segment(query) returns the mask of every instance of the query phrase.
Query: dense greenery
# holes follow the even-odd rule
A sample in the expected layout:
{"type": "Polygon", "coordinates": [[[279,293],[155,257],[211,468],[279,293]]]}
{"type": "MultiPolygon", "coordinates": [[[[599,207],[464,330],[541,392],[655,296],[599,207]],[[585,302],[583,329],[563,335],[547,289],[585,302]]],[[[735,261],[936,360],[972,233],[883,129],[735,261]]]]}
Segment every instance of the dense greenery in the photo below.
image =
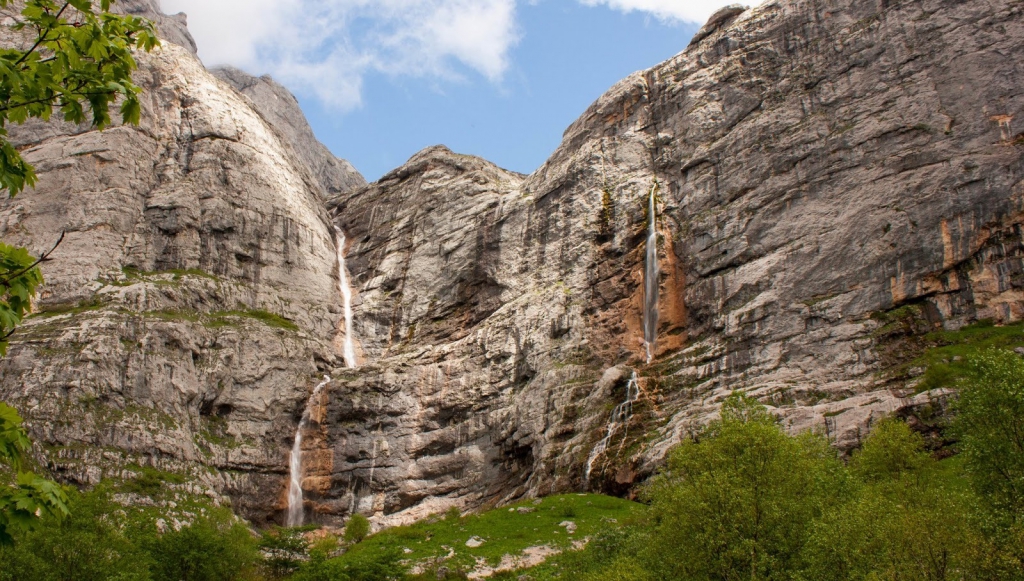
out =
{"type": "Polygon", "coordinates": [[[645,516],[627,528],[598,536],[584,551],[564,554],[529,572],[534,579],[653,580],[725,581],[735,579],[825,581],[1024,579],[1024,358],[1010,351],[991,349],[969,357],[959,369],[961,395],[952,426],[961,454],[939,462],[926,449],[923,437],[893,418],[877,424],[848,462],[841,462],[823,438],[811,435],[787,436],[763,407],[738,395],[726,402],[720,419],[671,452],[666,468],[645,490],[651,507],[645,516]]]}
{"type": "Polygon", "coordinates": [[[229,511],[201,501],[192,504],[181,515],[189,515],[186,522],[161,517],[162,512],[154,507],[127,507],[116,501],[114,489],[105,484],[88,493],[71,492],[71,515],[62,519],[43,517],[42,525],[17,535],[15,545],[0,549],[0,581],[30,580],[81,581],[121,580],[126,581],[223,581],[252,578],[257,574],[260,557],[255,540],[247,527],[238,522],[229,511]]]}
{"type": "Polygon", "coordinates": [[[38,476],[29,470],[28,454],[30,442],[22,426],[22,420],[14,409],[0,402],[0,546],[10,544],[18,532],[29,530],[38,523],[38,517],[45,515],[55,518],[61,518],[67,514],[67,498],[63,489],[53,482],[38,476]],[[12,478],[13,482],[8,485],[6,481],[12,478]]]}

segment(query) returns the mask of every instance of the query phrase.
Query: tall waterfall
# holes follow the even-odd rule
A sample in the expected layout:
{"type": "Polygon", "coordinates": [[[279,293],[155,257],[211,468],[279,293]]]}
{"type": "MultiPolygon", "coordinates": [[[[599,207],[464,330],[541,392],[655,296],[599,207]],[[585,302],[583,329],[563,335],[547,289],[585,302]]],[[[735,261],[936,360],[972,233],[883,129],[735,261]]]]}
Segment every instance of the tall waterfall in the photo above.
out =
{"type": "Polygon", "coordinates": [[[290,482],[288,494],[288,504],[287,527],[302,526],[304,517],[303,504],[302,475],[302,452],[301,448],[304,430],[308,428],[313,405],[319,400],[319,396],[322,390],[331,380],[329,376],[324,376],[324,380],[315,387],[303,414],[296,432],[289,462],[290,474],[290,482]]]}
{"type": "MultiPolygon", "coordinates": [[[[319,400],[320,393],[330,380],[330,376],[325,376],[324,381],[315,387],[296,431],[294,441],[289,460],[290,480],[288,495],[288,503],[287,526],[301,526],[304,518],[302,480],[302,446],[303,432],[307,428],[314,403],[319,400]]],[[[352,291],[349,284],[344,252],[346,238],[343,231],[336,227],[336,237],[339,274],[338,285],[343,299],[344,319],[344,334],[343,357],[348,368],[355,368],[357,364],[354,343],[352,300],[352,291]]]]}
{"type": "Polygon", "coordinates": [[[649,227],[646,245],[645,273],[644,278],[644,306],[643,319],[644,337],[647,359],[647,363],[651,363],[654,357],[657,334],[658,316],[659,272],[657,252],[656,203],[657,184],[651,188],[649,204],[649,227]]]}
{"type": "MultiPolygon", "coordinates": [[[[606,451],[613,436],[620,425],[626,426],[632,415],[633,405],[639,397],[640,390],[636,372],[634,371],[627,385],[625,400],[613,409],[609,422],[606,435],[592,450],[588,458],[584,476],[587,483],[589,479],[593,465],[599,455],[606,451]]],[[[625,433],[623,433],[623,443],[625,440],[625,433]]]]}
{"type": "Polygon", "coordinates": [[[357,365],[354,342],[352,303],[352,291],[348,279],[344,253],[346,238],[344,233],[341,229],[336,227],[337,241],[337,253],[339,272],[339,288],[343,298],[344,318],[344,336],[343,356],[347,367],[354,369],[357,365]]]}

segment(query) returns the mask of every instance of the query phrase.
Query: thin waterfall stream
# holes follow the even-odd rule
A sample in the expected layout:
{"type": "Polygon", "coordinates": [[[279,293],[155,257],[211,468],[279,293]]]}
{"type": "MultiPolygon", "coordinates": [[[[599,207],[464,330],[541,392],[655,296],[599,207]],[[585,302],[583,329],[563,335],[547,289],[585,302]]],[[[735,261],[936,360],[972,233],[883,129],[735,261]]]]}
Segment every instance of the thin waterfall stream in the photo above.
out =
{"type": "Polygon", "coordinates": [[[343,355],[347,368],[355,368],[357,365],[354,342],[352,303],[352,291],[348,278],[344,252],[346,241],[345,233],[340,229],[336,227],[337,241],[337,254],[339,271],[338,284],[343,299],[344,319],[344,337],[343,355]]]}
{"type": "Polygon", "coordinates": [[[324,380],[315,387],[306,407],[296,431],[289,462],[290,474],[290,482],[288,494],[288,503],[287,526],[293,527],[302,525],[304,516],[303,505],[302,474],[302,452],[301,448],[303,433],[308,427],[313,407],[318,400],[322,390],[332,379],[328,376],[324,376],[324,380]]]}
{"type": "Polygon", "coordinates": [[[655,351],[658,321],[659,270],[657,250],[656,201],[657,184],[651,188],[649,203],[649,227],[646,248],[644,283],[644,310],[643,317],[644,339],[648,364],[652,362],[655,351]]]}
{"type": "Polygon", "coordinates": [[[633,404],[639,397],[640,391],[638,379],[635,370],[627,384],[625,400],[615,407],[611,414],[606,435],[592,450],[588,458],[584,476],[585,482],[589,482],[590,475],[595,461],[608,447],[615,432],[619,426],[626,426],[632,416],[633,404]]]}
{"type": "MultiPolygon", "coordinates": [[[[657,217],[656,194],[659,185],[655,184],[650,191],[648,205],[649,224],[645,251],[643,321],[644,339],[646,354],[646,362],[650,364],[654,357],[657,337],[659,286],[659,270],[657,248],[657,217]]],[[[629,421],[632,417],[633,405],[639,397],[640,389],[637,375],[634,369],[627,385],[625,399],[613,409],[605,437],[595,445],[588,457],[583,480],[588,484],[594,464],[599,456],[606,451],[615,433],[621,425],[624,429],[622,442],[624,445],[629,421]]]]}
{"type": "MultiPolygon", "coordinates": [[[[288,498],[287,527],[302,526],[304,519],[302,479],[302,447],[303,433],[308,427],[313,407],[319,400],[321,391],[332,379],[328,376],[324,376],[324,380],[314,388],[296,431],[289,461],[290,480],[288,498]]],[[[352,290],[348,280],[344,253],[346,238],[342,230],[336,227],[337,258],[339,271],[338,284],[343,300],[344,322],[344,334],[343,357],[347,368],[355,368],[357,364],[353,329],[352,290]]]]}

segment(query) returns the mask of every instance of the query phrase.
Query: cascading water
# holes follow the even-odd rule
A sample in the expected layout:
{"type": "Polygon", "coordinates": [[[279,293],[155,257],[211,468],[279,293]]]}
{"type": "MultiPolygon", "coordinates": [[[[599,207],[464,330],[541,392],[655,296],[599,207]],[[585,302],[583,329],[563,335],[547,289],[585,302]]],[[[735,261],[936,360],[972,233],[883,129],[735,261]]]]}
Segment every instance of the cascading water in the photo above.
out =
{"type": "Polygon", "coordinates": [[[344,320],[344,336],[343,356],[347,367],[354,369],[357,365],[354,342],[352,303],[352,291],[349,285],[344,253],[346,238],[344,233],[341,229],[336,227],[337,241],[337,253],[339,272],[339,288],[343,298],[344,320]]]}
{"type": "MultiPolygon", "coordinates": [[[[588,458],[585,473],[585,482],[589,482],[589,479],[593,465],[599,455],[605,452],[613,436],[620,425],[625,427],[632,416],[633,405],[639,397],[640,391],[637,375],[634,371],[627,385],[625,400],[615,407],[611,415],[606,435],[592,450],[588,458]]],[[[625,434],[622,439],[625,440],[625,434]]]]}
{"type": "Polygon", "coordinates": [[[659,271],[657,252],[656,205],[656,197],[657,185],[651,188],[649,204],[649,230],[646,245],[646,251],[644,285],[644,303],[643,324],[647,363],[651,363],[654,355],[657,336],[658,315],[659,271]]]}
{"type": "Polygon", "coordinates": [[[301,448],[303,432],[308,426],[310,419],[313,405],[319,400],[319,396],[322,390],[331,380],[329,376],[325,376],[323,381],[315,387],[303,414],[296,432],[289,462],[290,474],[290,482],[288,494],[288,503],[287,526],[293,527],[302,525],[304,516],[303,505],[302,474],[302,452],[301,448]]]}
{"type": "MultiPolygon", "coordinates": [[[[656,195],[658,187],[656,183],[650,191],[648,212],[649,216],[648,236],[646,242],[646,249],[644,279],[644,303],[643,318],[644,340],[647,364],[652,363],[655,351],[658,320],[659,270],[657,250],[657,218],[656,195]]],[[[585,482],[589,483],[590,474],[597,458],[606,451],[616,431],[620,425],[626,428],[632,415],[633,405],[639,397],[640,389],[636,373],[634,370],[627,386],[626,399],[613,409],[606,434],[592,450],[588,458],[584,474],[585,482]]],[[[622,443],[625,443],[626,435],[624,430],[622,443]]]]}
{"type": "MultiPolygon", "coordinates": [[[[325,376],[324,381],[315,387],[297,429],[289,460],[290,480],[288,495],[288,503],[287,526],[302,526],[304,517],[303,504],[302,475],[302,446],[303,431],[307,428],[314,403],[319,401],[320,392],[330,381],[330,376],[325,376]]],[[[347,367],[354,369],[357,365],[354,343],[352,300],[352,291],[349,285],[344,253],[346,238],[342,230],[336,227],[336,237],[339,274],[338,283],[343,300],[344,320],[344,334],[343,357],[347,367]]]]}

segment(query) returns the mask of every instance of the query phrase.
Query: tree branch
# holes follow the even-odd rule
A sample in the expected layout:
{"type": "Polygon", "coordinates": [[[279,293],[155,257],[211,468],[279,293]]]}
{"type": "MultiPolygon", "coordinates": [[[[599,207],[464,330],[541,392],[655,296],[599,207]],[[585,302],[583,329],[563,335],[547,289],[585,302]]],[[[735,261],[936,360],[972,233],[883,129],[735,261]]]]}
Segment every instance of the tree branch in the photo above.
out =
{"type": "MultiPolygon", "coordinates": [[[[53,28],[49,28],[42,32],[35,43],[14,65],[15,67],[20,65],[31,56],[46,39],[46,37],[53,28]]],[[[59,20],[62,15],[69,5],[69,2],[65,2],[64,5],[56,15],[55,18],[59,20]]]]}
{"type": "Polygon", "coordinates": [[[44,262],[49,261],[51,256],[56,250],[65,238],[66,231],[62,231],[60,236],[52,248],[47,252],[43,254],[31,265],[15,273],[8,276],[2,280],[0,280],[0,286],[9,287],[10,281],[32,270],[44,262]]]}

